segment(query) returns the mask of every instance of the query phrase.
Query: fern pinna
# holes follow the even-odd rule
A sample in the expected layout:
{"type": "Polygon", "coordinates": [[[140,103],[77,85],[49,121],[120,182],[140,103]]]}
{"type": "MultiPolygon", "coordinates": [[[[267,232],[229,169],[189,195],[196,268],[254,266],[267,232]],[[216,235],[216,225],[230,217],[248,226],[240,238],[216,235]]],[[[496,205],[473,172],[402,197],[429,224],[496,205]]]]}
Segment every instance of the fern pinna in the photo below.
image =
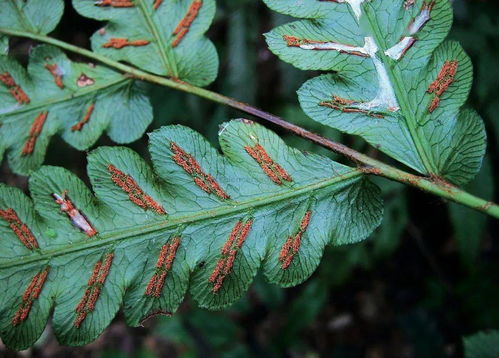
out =
{"type": "Polygon", "coordinates": [[[215,309],[233,303],[245,292],[260,266],[270,282],[290,287],[304,281],[318,266],[325,244],[339,245],[356,242],[368,236],[381,220],[382,206],[378,188],[366,179],[362,171],[336,163],[326,158],[287,147],[279,137],[263,127],[247,120],[234,120],[223,125],[219,133],[223,156],[196,132],[181,126],[164,127],[150,135],[150,151],[155,172],[132,150],[121,147],[101,147],[88,155],[88,173],[96,196],[74,175],[63,168],[44,166],[31,176],[29,184],[33,202],[17,189],[0,185],[0,289],[3,293],[0,305],[0,333],[3,341],[12,348],[21,349],[30,346],[42,332],[52,308],[54,332],[62,344],[84,345],[96,338],[109,323],[122,304],[126,322],[134,327],[150,315],[174,312],[188,290],[200,306],[215,309]]]}
{"type": "MultiPolygon", "coordinates": [[[[46,46],[38,46],[31,53],[27,72],[13,59],[0,52],[0,160],[6,150],[10,166],[16,173],[27,175],[42,164],[51,136],[60,132],[64,140],[79,150],[85,150],[94,144],[104,131],[116,143],[129,143],[141,137],[152,120],[152,109],[143,83],[101,65],[77,63],[69,60],[60,50],[46,46]]],[[[200,86],[209,84],[215,79],[218,67],[218,58],[213,44],[203,36],[213,18],[215,7],[214,0],[178,1],[99,1],[75,0],[72,5],[82,14],[99,20],[109,20],[109,24],[96,32],[92,39],[93,50],[115,60],[125,60],[148,71],[200,86]]],[[[31,1],[0,0],[0,27],[36,34],[47,34],[55,28],[63,14],[64,4],[63,0],[31,1]]]]}
{"type": "Polygon", "coordinates": [[[452,10],[449,0],[264,0],[269,7],[281,13],[305,19],[280,26],[265,35],[270,49],[283,60],[301,69],[332,72],[309,80],[298,91],[301,107],[312,119],[345,132],[361,136],[377,148],[421,173],[457,184],[465,184],[478,172],[485,151],[486,139],[483,122],[473,110],[460,110],[468,95],[472,80],[471,62],[457,42],[443,41],[452,23],[452,10]]]}
{"type": "MultiPolygon", "coordinates": [[[[300,68],[330,72],[307,81],[299,91],[301,106],[313,119],[349,133],[360,135],[385,153],[431,178],[417,177],[381,163],[380,167],[351,168],[322,157],[288,148],[275,134],[250,121],[237,120],[224,124],[219,132],[223,156],[198,134],[182,126],[164,127],[151,135],[150,150],[154,171],[132,150],[120,147],[96,149],[88,155],[88,173],[95,195],[75,176],[63,168],[43,166],[30,177],[31,200],[20,191],[0,184],[0,337],[10,347],[21,350],[33,344],[44,328],[52,311],[54,332],[62,344],[77,345],[88,343],[98,336],[122,306],[127,323],[135,327],[151,315],[175,312],[188,290],[200,306],[215,309],[231,304],[244,293],[260,267],[270,281],[287,287],[304,281],[317,267],[325,246],[358,242],[368,236],[381,220],[382,208],[378,190],[363,174],[384,170],[387,177],[439,193],[443,197],[467,196],[460,201],[485,211],[496,204],[477,199],[451,185],[468,182],[479,169],[486,145],[483,124],[472,110],[461,110],[471,84],[471,63],[457,43],[442,42],[452,21],[448,0],[264,0],[272,9],[304,20],[281,26],[266,35],[271,51],[300,68]]],[[[85,149],[92,145],[105,129],[115,142],[128,142],[142,135],[151,119],[151,109],[139,78],[181,89],[241,109],[250,106],[196,87],[212,82],[219,63],[212,43],[203,36],[214,15],[214,0],[73,0],[73,6],[81,15],[108,22],[92,36],[92,52],[43,36],[53,30],[62,15],[63,0],[25,1],[0,0],[0,32],[38,39],[93,58],[125,73],[118,73],[105,66],[72,62],[60,51],[48,46],[37,46],[31,53],[27,73],[16,61],[3,55],[6,41],[0,37],[0,154],[5,150],[14,171],[26,174],[41,165],[50,137],[58,132],[76,148],[85,149]],[[116,61],[126,61],[137,68],[116,61]]],[[[263,112],[253,108],[250,112],[262,116],[263,112]]]]}
{"type": "Polygon", "coordinates": [[[0,114],[0,157],[6,148],[11,169],[20,174],[28,174],[43,163],[50,138],[59,131],[65,140],[79,150],[84,150],[93,145],[105,129],[111,139],[119,143],[127,143],[140,138],[152,120],[152,108],[146,95],[144,85],[103,66],[89,65],[70,61],[62,51],[53,47],[43,45],[35,48],[31,53],[28,73],[13,58],[0,56],[0,98],[2,110],[0,114]]]}

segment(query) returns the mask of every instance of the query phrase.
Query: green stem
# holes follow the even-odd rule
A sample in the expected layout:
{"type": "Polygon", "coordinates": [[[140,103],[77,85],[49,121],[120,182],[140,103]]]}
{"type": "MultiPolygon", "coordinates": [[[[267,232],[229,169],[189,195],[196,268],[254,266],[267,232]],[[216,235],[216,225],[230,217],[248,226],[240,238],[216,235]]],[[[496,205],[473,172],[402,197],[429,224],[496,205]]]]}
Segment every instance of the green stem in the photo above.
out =
{"type": "Polygon", "coordinates": [[[342,144],[332,141],[286,121],[279,117],[266,112],[252,106],[214,92],[188,84],[184,82],[150,74],[130,66],[112,60],[104,56],[50,37],[11,29],[0,28],[0,33],[13,36],[24,37],[50,44],[95,60],[136,78],[146,81],[175,89],[202,97],[217,103],[229,106],[277,125],[300,136],[346,157],[357,163],[364,165],[363,171],[367,174],[380,176],[412,186],[422,190],[482,212],[499,219],[499,205],[475,196],[460,189],[444,181],[413,175],[379,161],[356,151],[342,144]]]}

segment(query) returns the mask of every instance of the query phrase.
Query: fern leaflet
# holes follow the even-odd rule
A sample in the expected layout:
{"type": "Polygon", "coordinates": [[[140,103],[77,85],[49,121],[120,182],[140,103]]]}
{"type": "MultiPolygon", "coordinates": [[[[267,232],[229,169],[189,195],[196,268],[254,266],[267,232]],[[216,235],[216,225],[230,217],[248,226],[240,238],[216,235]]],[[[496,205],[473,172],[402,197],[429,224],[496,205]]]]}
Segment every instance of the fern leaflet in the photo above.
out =
{"type": "MultiPolygon", "coordinates": [[[[140,138],[152,120],[152,109],[142,84],[105,67],[72,62],[59,50],[45,46],[36,47],[31,55],[27,73],[17,62],[6,56],[8,48],[7,38],[2,36],[0,42],[0,160],[6,150],[12,169],[17,173],[27,175],[42,164],[51,136],[59,132],[69,144],[80,150],[86,150],[96,141],[105,129],[112,140],[119,143],[127,143],[140,138]]],[[[216,12],[214,0],[176,1],[120,0],[82,1],[74,0],[73,5],[82,15],[101,20],[108,20],[109,24],[97,32],[92,39],[92,45],[95,51],[115,60],[127,61],[145,70],[197,85],[206,85],[213,81],[217,74],[218,58],[213,44],[203,36],[216,12]]],[[[0,28],[16,30],[34,34],[47,34],[57,26],[63,13],[65,3],[61,0],[23,1],[0,0],[0,28]]]]}
{"type": "Polygon", "coordinates": [[[465,184],[479,171],[486,143],[483,122],[473,110],[460,110],[467,97],[472,81],[471,62],[459,44],[449,41],[443,42],[452,22],[452,11],[448,0],[345,0],[331,1],[309,0],[264,0],[269,7],[279,12],[304,19],[278,27],[266,35],[269,48],[283,60],[303,70],[319,70],[332,72],[307,81],[298,92],[301,107],[311,118],[345,132],[361,136],[373,145],[394,158],[420,172],[436,178],[442,178],[456,184],[465,184]]]}
{"type": "Polygon", "coordinates": [[[216,78],[218,67],[218,58],[214,45],[203,35],[210,25],[215,13],[215,0],[153,0],[113,1],[99,0],[94,2],[85,0],[73,0],[73,5],[78,12],[84,16],[96,19],[109,21],[108,25],[95,33],[92,38],[92,46],[94,51],[102,54],[114,60],[125,60],[146,71],[179,79],[198,86],[203,86],[209,84],[216,78]]]}
{"type": "Polygon", "coordinates": [[[3,342],[15,349],[22,349],[31,345],[42,332],[52,308],[54,333],[62,344],[81,345],[94,340],[110,322],[122,304],[127,324],[137,326],[146,317],[161,312],[174,312],[188,290],[200,306],[215,309],[231,304],[245,292],[260,266],[269,281],[284,286],[293,286],[303,281],[316,269],[326,244],[338,245],[358,242],[368,236],[381,220],[382,206],[378,188],[367,180],[361,170],[338,164],[326,158],[287,147],[279,137],[263,127],[247,120],[234,120],[223,125],[219,133],[223,156],[196,132],[181,126],[164,127],[150,134],[150,151],[156,173],[132,150],[121,147],[100,147],[88,155],[88,172],[96,198],[79,178],[63,168],[45,166],[33,174],[29,183],[33,202],[17,189],[0,186],[0,285],[3,297],[0,303],[0,332],[3,342]]]}
{"type": "Polygon", "coordinates": [[[59,132],[68,143],[80,150],[89,149],[106,129],[111,139],[119,143],[127,143],[138,139],[144,132],[152,120],[152,109],[143,84],[102,66],[90,65],[71,61],[57,48],[43,45],[35,48],[31,54],[28,72],[13,59],[0,55],[0,102],[0,158],[6,149],[10,165],[15,172],[27,175],[42,164],[51,137],[59,132]]]}

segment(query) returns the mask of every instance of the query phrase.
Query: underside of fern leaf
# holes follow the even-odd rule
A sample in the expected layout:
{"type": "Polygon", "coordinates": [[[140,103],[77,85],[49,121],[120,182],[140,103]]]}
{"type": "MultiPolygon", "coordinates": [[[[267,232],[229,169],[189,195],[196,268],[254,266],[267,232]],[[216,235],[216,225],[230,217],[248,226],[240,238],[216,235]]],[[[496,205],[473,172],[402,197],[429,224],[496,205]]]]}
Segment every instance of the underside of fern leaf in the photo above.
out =
{"type": "MultiPolygon", "coordinates": [[[[119,143],[127,143],[140,138],[152,120],[152,110],[142,84],[105,67],[72,62],[59,50],[45,46],[36,47],[31,55],[27,73],[16,61],[6,56],[4,49],[7,43],[4,38],[0,38],[0,160],[6,150],[12,168],[15,172],[26,175],[41,165],[51,136],[59,132],[69,144],[80,150],[88,149],[105,130],[112,140],[119,143]]],[[[164,75],[197,85],[205,85],[213,81],[217,74],[218,58],[213,44],[203,35],[211,22],[215,9],[214,0],[192,0],[186,1],[170,0],[96,1],[74,0],[73,5],[82,15],[110,22],[92,37],[93,50],[115,60],[122,60],[154,73],[164,75]]],[[[0,27],[36,34],[46,34],[53,30],[62,16],[64,5],[63,0],[23,1],[0,0],[0,27]]]]}
{"type": "Polygon", "coordinates": [[[58,49],[43,45],[35,48],[31,54],[28,72],[14,60],[5,56],[0,56],[0,135],[0,156],[6,150],[11,168],[17,173],[28,174],[42,164],[51,137],[59,132],[68,143],[80,150],[90,148],[105,130],[111,139],[119,143],[127,143],[138,139],[144,132],[152,120],[152,109],[142,84],[102,66],[90,65],[72,62],[58,49]]]}
{"type": "Polygon", "coordinates": [[[304,19],[278,27],[266,35],[270,49],[283,60],[301,69],[327,71],[331,72],[309,80],[298,92],[301,107],[312,119],[351,134],[360,135],[374,146],[403,163],[424,174],[444,179],[456,184],[463,184],[469,181],[479,169],[485,151],[486,141],[483,123],[474,111],[461,109],[468,95],[472,79],[471,62],[458,43],[447,41],[442,43],[452,23],[452,10],[448,0],[264,0],[269,7],[281,13],[304,19]]]}
{"type": "Polygon", "coordinates": [[[101,147],[88,155],[88,173],[96,196],[73,174],[62,168],[45,166],[33,174],[29,183],[33,202],[17,189],[0,185],[0,291],[0,334],[3,341],[13,349],[22,349],[32,344],[42,332],[53,308],[53,328],[60,342],[69,345],[81,345],[94,340],[110,322],[121,305],[128,325],[136,326],[151,314],[175,312],[188,290],[200,306],[215,309],[234,303],[246,290],[260,267],[270,282],[290,287],[303,281],[316,269],[326,244],[339,245],[357,242],[367,237],[381,220],[382,206],[378,190],[359,170],[336,163],[326,158],[287,147],[279,137],[255,123],[245,120],[234,120],[223,125],[220,131],[220,142],[224,155],[220,155],[200,134],[181,126],[164,127],[150,134],[150,151],[155,172],[132,150],[122,147],[101,147]]]}
{"type": "Polygon", "coordinates": [[[100,20],[109,21],[108,25],[96,32],[92,38],[92,46],[94,51],[115,60],[127,61],[140,68],[153,73],[180,79],[198,86],[207,85],[215,79],[218,69],[218,58],[215,47],[204,35],[210,25],[215,13],[215,0],[99,0],[95,1],[81,0],[73,0],[73,5],[78,12],[84,16],[100,20]]]}

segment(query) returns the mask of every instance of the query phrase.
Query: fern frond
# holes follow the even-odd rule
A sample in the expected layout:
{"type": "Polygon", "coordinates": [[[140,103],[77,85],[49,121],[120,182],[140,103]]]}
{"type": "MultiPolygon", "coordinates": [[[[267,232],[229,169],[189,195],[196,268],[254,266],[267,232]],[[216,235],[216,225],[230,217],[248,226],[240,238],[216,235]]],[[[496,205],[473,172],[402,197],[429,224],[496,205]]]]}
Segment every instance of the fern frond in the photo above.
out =
{"type": "Polygon", "coordinates": [[[340,0],[336,1],[264,0],[269,7],[279,12],[304,19],[278,27],[266,35],[269,48],[283,60],[303,70],[319,70],[332,72],[307,81],[298,92],[301,107],[312,119],[345,132],[361,136],[373,145],[394,158],[420,172],[436,178],[442,178],[456,184],[465,184],[479,171],[486,144],[483,122],[473,110],[460,110],[468,95],[472,79],[471,62],[459,44],[451,41],[442,42],[452,23],[452,11],[448,0],[340,0]]]}
{"type": "MultiPolygon", "coordinates": [[[[69,61],[63,53],[58,50],[44,46],[38,47],[32,52],[27,74],[13,59],[6,56],[8,39],[1,37],[0,45],[0,159],[6,149],[12,169],[17,173],[26,175],[41,166],[51,136],[59,132],[69,144],[80,150],[88,149],[105,130],[112,140],[121,143],[127,143],[140,138],[152,120],[152,110],[142,84],[102,66],[86,65],[69,61]]],[[[96,19],[109,21],[107,25],[95,33],[92,39],[92,47],[96,53],[101,53],[110,59],[127,61],[145,70],[199,86],[211,83],[217,77],[218,59],[214,46],[204,35],[212,20],[215,10],[215,0],[150,0],[114,0],[84,1],[74,0],[73,5],[82,15],[96,19]]],[[[63,0],[27,1],[0,0],[0,28],[22,31],[29,34],[47,34],[55,28],[63,14],[64,4],[63,0]]]]}
{"type": "Polygon", "coordinates": [[[88,173],[95,195],[74,175],[64,168],[44,166],[32,175],[29,184],[33,202],[17,189],[0,185],[0,291],[0,332],[3,342],[15,349],[22,349],[32,344],[42,332],[52,309],[55,334],[62,344],[81,345],[94,340],[110,322],[121,305],[128,325],[137,326],[146,317],[161,312],[174,313],[188,290],[201,307],[217,309],[235,302],[246,290],[260,267],[270,282],[285,286],[300,284],[316,269],[326,244],[339,245],[357,242],[367,237],[381,220],[382,206],[378,188],[363,176],[362,171],[336,163],[326,158],[287,147],[279,137],[263,127],[247,120],[234,120],[223,125],[220,132],[221,155],[199,134],[185,127],[175,125],[161,128],[150,135],[150,150],[154,171],[132,150],[122,147],[100,147],[88,155],[88,173]]]}
{"type": "Polygon", "coordinates": [[[42,164],[49,141],[54,134],[60,133],[66,142],[80,150],[88,149],[101,135],[104,129],[113,141],[120,143],[127,143],[140,138],[152,120],[152,108],[146,95],[144,85],[104,66],[79,63],[69,60],[63,52],[53,47],[43,45],[37,47],[32,51],[27,71],[11,57],[0,56],[0,158],[6,149],[10,166],[15,172],[27,175],[42,164]]]}
{"type": "Polygon", "coordinates": [[[100,0],[96,1],[78,0],[73,0],[73,5],[78,12],[84,16],[99,20],[108,21],[108,24],[92,36],[92,47],[94,51],[114,60],[124,60],[142,69],[159,75],[163,75],[178,79],[200,87],[212,82],[216,77],[218,69],[218,57],[214,45],[204,35],[211,23],[215,13],[215,0],[100,0]]]}

